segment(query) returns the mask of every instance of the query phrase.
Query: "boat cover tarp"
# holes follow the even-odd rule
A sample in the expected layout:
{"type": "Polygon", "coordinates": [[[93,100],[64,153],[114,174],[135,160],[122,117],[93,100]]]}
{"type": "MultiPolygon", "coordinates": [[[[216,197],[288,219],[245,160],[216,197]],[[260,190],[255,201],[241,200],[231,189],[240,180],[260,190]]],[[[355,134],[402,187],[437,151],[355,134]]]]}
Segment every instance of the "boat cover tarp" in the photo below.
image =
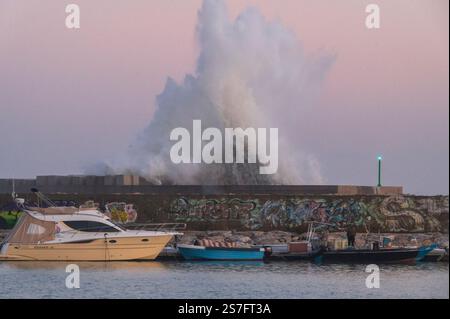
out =
{"type": "Polygon", "coordinates": [[[199,241],[199,245],[201,246],[208,247],[227,247],[231,248],[233,247],[237,247],[237,243],[233,242],[223,242],[215,241],[207,239],[203,239],[199,241]]]}
{"type": "Polygon", "coordinates": [[[33,217],[27,213],[21,215],[18,221],[7,237],[4,242],[9,243],[35,244],[44,241],[53,240],[55,236],[56,228],[56,223],[51,221],[45,221],[37,219],[33,217]]]}

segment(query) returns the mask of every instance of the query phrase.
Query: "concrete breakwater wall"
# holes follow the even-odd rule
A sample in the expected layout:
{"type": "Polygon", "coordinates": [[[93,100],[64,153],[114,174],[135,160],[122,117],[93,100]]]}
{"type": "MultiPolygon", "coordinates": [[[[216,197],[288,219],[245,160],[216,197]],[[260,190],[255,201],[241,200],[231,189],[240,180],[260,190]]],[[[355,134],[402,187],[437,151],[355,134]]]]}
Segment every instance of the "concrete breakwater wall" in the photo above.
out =
{"type": "MultiPolygon", "coordinates": [[[[79,205],[88,200],[93,200],[102,206],[109,202],[121,201],[133,204],[138,213],[137,222],[182,222],[187,224],[190,230],[244,230],[263,231],[280,230],[298,232],[306,231],[309,220],[337,225],[336,230],[355,226],[359,232],[388,232],[392,233],[413,232],[435,232],[448,233],[449,221],[448,196],[378,195],[367,196],[361,195],[350,196],[338,195],[274,195],[241,193],[243,194],[219,194],[201,195],[177,193],[156,193],[152,194],[52,194],[48,196],[55,200],[64,200],[73,205],[79,205]]],[[[11,201],[9,195],[0,195],[0,206],[11,201]]],[[[33,202],[34,196],[29,193],[22,196],[33,202]]]]}
{"type": "Polygon", "coordinates": [[[386,195],[403,194],[403,186],[382,186],[378,187],[370,186],[348,185],[156,185],[152,184],[140,176],[130,175],[84,176],[51,176],[38,176],[34,179],[0,179],[0,194],[10,194],[14,188],[18,193],[26,193],[30,192],[30,188],[36,188],[45,193],[93,194],[111,194],[115,193],[128,194],[134,193],[151,194],[159,193],[164,194],[182,193],[185,194],[217,194],[221,193],[226,194],[234,193],[273,194],[317,194],[354,195],[386,195]]]}

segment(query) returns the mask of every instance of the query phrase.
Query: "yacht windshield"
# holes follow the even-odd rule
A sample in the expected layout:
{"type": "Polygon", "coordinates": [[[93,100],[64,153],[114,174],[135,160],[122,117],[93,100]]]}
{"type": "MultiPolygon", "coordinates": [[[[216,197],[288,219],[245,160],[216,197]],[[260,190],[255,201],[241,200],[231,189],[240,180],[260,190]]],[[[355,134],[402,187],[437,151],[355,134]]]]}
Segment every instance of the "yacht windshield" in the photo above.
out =
{"type": "Polygon", "coordinates": [[[109,220],[109,222],[110,222],[116,226],[117,227],[121,229],[122,231],[126,231],[127,229],[125,227],[118,223],[112,220],[109,220]]]}
{"type": "Polygon", "coordinates": [[[64,221],[64,225],[65,224],[69,227],[75,230],[85,232],[119,232],[119,230],[118,229],[106,224],[100,222],[92,221],[78,220],[76,221],[64,221]]]}

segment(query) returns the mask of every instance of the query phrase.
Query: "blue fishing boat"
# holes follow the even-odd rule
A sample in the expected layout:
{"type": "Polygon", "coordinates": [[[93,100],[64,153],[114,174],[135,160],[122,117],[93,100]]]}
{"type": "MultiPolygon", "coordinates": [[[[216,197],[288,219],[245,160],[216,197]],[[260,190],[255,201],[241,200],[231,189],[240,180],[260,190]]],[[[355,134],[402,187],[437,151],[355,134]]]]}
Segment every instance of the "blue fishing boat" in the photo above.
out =
{"type": "Polygon", "coordinates": [[[187,260],[261,260],[264,258],[265,248],[248,248],[226,247],[209,247],[193,245],[178,245],[178,249],[183,258],[187,260]]]}

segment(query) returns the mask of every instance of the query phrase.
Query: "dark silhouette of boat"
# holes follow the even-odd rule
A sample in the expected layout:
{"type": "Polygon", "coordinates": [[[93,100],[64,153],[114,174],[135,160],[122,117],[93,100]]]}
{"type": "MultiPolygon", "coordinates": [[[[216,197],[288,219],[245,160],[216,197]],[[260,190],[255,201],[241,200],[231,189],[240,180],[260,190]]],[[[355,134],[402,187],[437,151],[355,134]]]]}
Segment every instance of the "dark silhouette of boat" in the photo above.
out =
{"type": "Polygon", "coordinates": [[[424,246],[417,248],[389,248],[367,249],[348,249],[329,251],[323,250],[313,258],[317,262],[323,262],[365,263],[383,263],[406,262],[415,262],[423,260],[428,253],[435,249],[437,245],[434,244],[429,246],[424,246]]]}
{"type": "Polygon", "coordinates": [[[316,257],[317,257],[322,253],[319,249],[315,251],[306,252],[300,253],[302,252],[298,253],[287,252],[283,253],[267,254],[266,252],[265,258],[266,260],[281,261],[297,261],[308,260],[312,260],[316,257]]]}

